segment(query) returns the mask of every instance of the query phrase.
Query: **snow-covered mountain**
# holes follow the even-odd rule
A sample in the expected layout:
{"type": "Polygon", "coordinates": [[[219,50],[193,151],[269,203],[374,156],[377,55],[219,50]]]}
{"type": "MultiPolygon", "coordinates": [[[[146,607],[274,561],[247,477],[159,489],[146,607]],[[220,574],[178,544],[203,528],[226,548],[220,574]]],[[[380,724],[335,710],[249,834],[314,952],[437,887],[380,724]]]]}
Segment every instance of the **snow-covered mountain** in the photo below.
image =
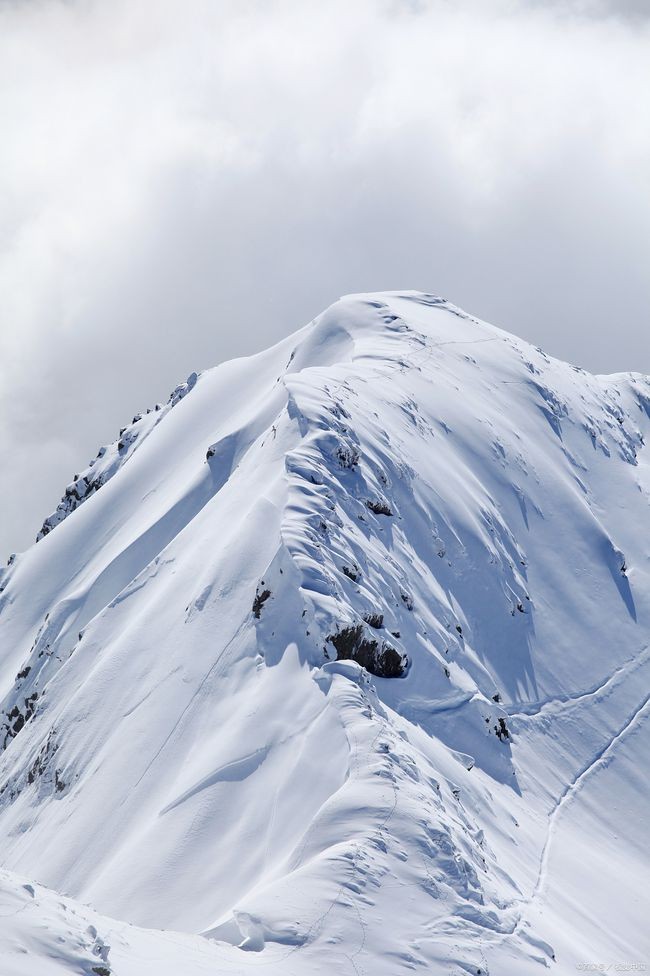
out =
{"type": "Polygon", "coordinates": [[[0,578],[0,832],[0,971],[3,976],[42,974],[248,974],[390,976],[409,971],[502,976],[575,972],[578,965],[648,963],[647,853],[650,576],[648,536],[650,380],[635,374],[597,377],[562,362],[430,295],[410,292],[347,297],[267,352],[192,376],[163,404],[137,418],[71,484],[30,550],[12,559],[0,578]]]}

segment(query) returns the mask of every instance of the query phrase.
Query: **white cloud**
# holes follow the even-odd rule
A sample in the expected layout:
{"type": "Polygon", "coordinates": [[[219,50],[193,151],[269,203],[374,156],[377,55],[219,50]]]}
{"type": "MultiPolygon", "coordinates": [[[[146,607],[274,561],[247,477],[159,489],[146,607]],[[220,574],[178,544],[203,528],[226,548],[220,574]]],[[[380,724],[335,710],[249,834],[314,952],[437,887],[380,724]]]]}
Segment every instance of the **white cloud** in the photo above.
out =
{"type": "Polygon", "coordinates": [[[565,357],[599,370],[650,367],[647,343],[650,139],[647,123],[650,29],[632,3],[490,0],[399,2],[150,0],[0,2],[0,211],[0,444],[5,460],[0,488],[5,503],[0,545],[24,547],[72,474],[133,412],[164,396],[188,371],[258,348],[294,329],[343,292],[396,287],[431,289],[565,357]]]}

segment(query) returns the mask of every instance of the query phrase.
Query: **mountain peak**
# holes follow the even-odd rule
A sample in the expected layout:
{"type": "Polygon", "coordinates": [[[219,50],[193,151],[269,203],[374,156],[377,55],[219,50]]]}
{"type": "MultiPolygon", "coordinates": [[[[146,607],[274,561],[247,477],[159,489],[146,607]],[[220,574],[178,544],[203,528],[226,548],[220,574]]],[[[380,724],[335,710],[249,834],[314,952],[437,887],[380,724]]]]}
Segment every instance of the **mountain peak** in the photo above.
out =
{"type": "MultiPolygon", "coordinates": [[[[203,959],[228,974],[255,968],[243,949],[261,953],[270,972],[394,972],[405,968],[487,970],[522,976],[561,958],[578,962],[575,932],[594,946],[594,958],[609,958],[615,941],[633,959],[641,902],[595,883],[597,861],[577,880],[568,855],[594,849],[617,810],[594,822],[591,811],[621,793],[629,823],[620,858],[633,866],[640,806],[631,786],[640,730],[647,717],[649,567],[638,527],[647,516],[650,480],[645,448],[650,412],[650,383],[643,377],[592,377],[424,292],[347,295],[300,331],[263,353],[192,375],[163,406],[135,419],[71,485],[34,546],[6,569],[0,582],[1,694],[0,820],[5,834],[3,865],[126,922],[184,933],[188,972],[202,972],[203,959]],[[609,930],[596,923],[605,904],[609,930]]],[[[112,923],[121,933],[120,972],[136,972],[137,946],[163,946],[165,936],[112,923]]]]}

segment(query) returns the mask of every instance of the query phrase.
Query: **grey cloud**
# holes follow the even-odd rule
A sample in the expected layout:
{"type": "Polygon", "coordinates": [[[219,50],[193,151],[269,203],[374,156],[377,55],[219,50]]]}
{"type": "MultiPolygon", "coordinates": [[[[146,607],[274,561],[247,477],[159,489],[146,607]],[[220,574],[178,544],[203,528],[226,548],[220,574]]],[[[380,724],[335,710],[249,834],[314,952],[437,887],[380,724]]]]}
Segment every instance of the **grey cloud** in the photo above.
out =
{"type": "Polygon", "coordinates": [[[619,19],[640,20],[646,20],[650,18],[650,7],[647,0],[523,0],[524,3],[528,3],[533,7],[549,9],[580,16],[601,17],[611,17],[619,19]]]}

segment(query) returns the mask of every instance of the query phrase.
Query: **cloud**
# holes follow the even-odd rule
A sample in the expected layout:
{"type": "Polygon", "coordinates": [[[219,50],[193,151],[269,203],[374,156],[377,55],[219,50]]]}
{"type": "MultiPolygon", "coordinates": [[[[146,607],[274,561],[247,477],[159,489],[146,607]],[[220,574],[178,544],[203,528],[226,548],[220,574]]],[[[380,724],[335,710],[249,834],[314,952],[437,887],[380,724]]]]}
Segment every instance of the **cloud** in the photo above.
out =
{"type": "Polygon", "coordinates": [[[0,1],[0,213],[0,447],[2,451],[0,548],[25,548],[69,479],[132,414],[164,397],[189,371],[259,349],[299,326],[345,292],[406,287],[435,291],[558,355],[599,371],[650,368],[647,342],[650,139],[647,124],[650,29],[634,3],[433,0],[429,2],[200,0],[69,0],[0,1]]]}
{"type": "Polygon", "coordinates": [[[650,8],[646,0],[522,0],[523,4],[527,2],[530,6],[576,16],[586,16],[602,18],[612,18],[622,20],[647,20],[650,16],[650,8]]]}

